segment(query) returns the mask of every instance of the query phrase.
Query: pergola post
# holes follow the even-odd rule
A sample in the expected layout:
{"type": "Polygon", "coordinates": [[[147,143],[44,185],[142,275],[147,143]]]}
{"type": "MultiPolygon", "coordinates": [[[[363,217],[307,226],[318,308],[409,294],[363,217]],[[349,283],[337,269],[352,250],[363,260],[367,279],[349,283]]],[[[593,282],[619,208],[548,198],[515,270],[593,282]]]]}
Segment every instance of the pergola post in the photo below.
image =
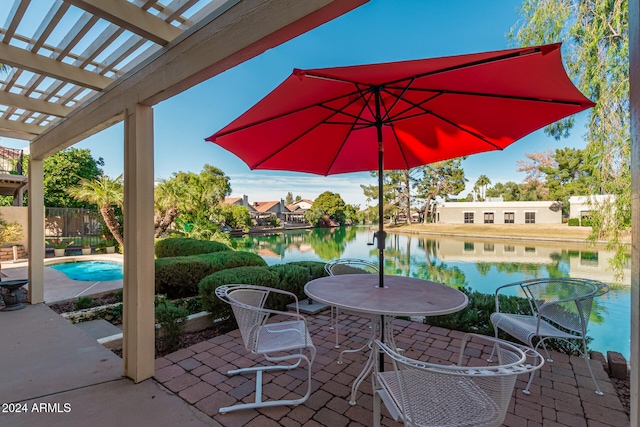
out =
{"type": "Polygon", "coordinates": [[[138,104],[125,112],[124,177],[124,269],[123,292],[123,351],[124,375],[138,382],[154,376],[155,342],[154,298],[154,226],[153,222],[154,208],[153,202],[154,186],[153,114],[152,107],[138,104]]]}
{"type": "Polygon", "coordinates": [[[630,103],[631,158],[632,194],[631,200],[632,218],[632,251],[631,274],[631,333],[630,362],[631,366],[630,379],[630,426],[639,426],[640,418],[639,412],[640,356],[640,223],[640,3],[636,0],[631,0],[629,4],[629,17],[630,103]]]}
{"type": "Polygon", "coordinates": [[[44,197],[44,180],[43,161],[35,158],[30,158],[29,163],[29,170],[28,189],[29,193],[28,214],[28,239],[29,243],[28,264],[28,275],[30,280],[28,288],[30,303],[35,304],[44,302],[44,277],[45,237],[44,220],[45,216],[44,197]]]}

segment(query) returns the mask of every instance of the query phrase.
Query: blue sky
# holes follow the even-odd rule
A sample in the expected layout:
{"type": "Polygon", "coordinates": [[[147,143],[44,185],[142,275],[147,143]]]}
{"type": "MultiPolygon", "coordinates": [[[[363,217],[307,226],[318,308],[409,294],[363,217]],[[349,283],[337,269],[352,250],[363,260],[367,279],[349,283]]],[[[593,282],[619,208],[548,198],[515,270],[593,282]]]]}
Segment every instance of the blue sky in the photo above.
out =
{"type": "MultiPolygon", "coordinates": [[[[324,177],[306,174],[269,171],[252,171],[237,157],[204,139],[223,127],[258,101],[289,75],[293,68],[316,68],[425,58],[504,49],[510,47],[506,35],[518,19],[517,10],[521,0],[480,1],[472,0],[371,0],[368,4],[215,77],[154,107],[155,135],[155,178],[164,180],[179,171],[200,172],[205,163],[218,167],[230,177],[233,196],[248,195],[250,201],[279,200],[289,192],[311,200],[327,190],[339,193],[347,203],[360,204],[362,208],[367,203],[359,184],[374,184],[368,172],[324,177]]],[[[513,144],[503,151],[471,155],[463,164],[470,189],[481,174],[487,175],[493,183],[510,181],[521,182],[525,174],[516,172],[516,163],[527,153],[570,146],[582,149],[585,145],[581,137],[585,132],[584,127],[576,127],[569,139],[557,141],[538,131],[513,144]]],[[[105,161],[104,171],[112,177],[123,173],[123,124],[121,123],[74,145],[78,148],[89,148],[94,157],[103,157],[105,161]]],[[[0,138],[0,145],[21,148],[27,146],[27,142],[0,138]]]]}

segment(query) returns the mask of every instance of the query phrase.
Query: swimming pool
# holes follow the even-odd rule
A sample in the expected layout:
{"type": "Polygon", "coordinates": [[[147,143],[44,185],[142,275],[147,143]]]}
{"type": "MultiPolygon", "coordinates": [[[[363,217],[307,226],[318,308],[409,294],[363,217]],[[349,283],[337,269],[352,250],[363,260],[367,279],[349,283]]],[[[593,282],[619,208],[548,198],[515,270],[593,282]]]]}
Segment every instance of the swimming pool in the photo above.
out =
{"type": "Polygon", "coordinates": [[[123,267],[121,263],[101,261],[76,261],[49,265],[47,266],[61,272],[71,279],[82,281],[106,281],[119,280],[123,278],[123,267]]]}

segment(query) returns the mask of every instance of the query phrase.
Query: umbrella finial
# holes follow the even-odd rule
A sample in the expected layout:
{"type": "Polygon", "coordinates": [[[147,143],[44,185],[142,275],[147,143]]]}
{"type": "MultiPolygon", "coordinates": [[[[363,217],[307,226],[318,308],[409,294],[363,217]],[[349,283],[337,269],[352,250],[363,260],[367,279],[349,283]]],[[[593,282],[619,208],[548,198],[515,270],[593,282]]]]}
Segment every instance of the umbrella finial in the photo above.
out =
{"type": "Polygon", "coordinates": [[[292,74],[300,78],[301,79],[305,77],[306,75],[306,71],[301,69],[295,68],[294,69],[292,74]]]}

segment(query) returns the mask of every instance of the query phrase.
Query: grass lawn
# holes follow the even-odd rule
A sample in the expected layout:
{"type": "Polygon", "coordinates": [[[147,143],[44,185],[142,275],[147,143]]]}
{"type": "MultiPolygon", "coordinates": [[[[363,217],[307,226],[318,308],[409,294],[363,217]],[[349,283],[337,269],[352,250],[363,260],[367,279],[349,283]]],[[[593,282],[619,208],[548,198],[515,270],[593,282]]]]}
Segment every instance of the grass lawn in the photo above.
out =
{"type": "MultiPolygon", "coordinates": [[[[389,226],[388,229],[399,232],[433,234],[442,235],[454,235],[488,237],[503,238],[519,238],[536,240],[540,239],[549,240],[584,242],[591,232],[591,227],[570,227],[566,224],[453,224],[414,224],[408,225],[389,226]]],[[[630,235],[625,237],[624,241],[631,243],[630,235]]]]}

